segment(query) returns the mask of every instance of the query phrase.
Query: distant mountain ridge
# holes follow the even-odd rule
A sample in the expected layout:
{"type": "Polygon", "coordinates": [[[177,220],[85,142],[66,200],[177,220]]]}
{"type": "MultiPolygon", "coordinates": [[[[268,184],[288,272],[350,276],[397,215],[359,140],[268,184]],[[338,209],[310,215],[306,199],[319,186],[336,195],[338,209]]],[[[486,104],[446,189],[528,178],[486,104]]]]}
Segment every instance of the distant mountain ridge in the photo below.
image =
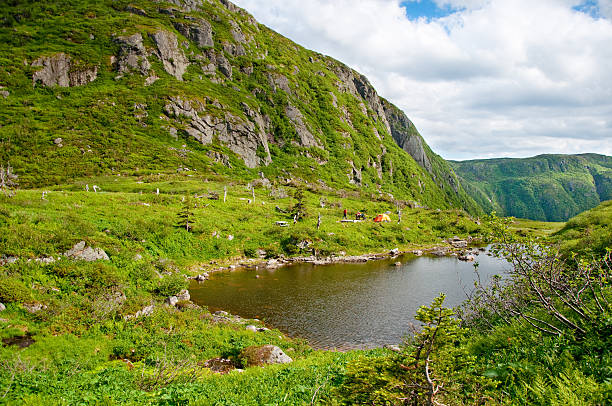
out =
{"type": "Polygon", "coordinates": [[[564,221],[584,211],[594,208],[604,201],[612,199],[612,157],[598,154],[580,154],[576,155],[540,155],[532,158],[516,159],[509,158],[461,161],[450,161],[466,190],[486,212],[495,211],[501,215],[538,220],[555,221],[564,221]]]}
{"type": "Polygon", "coordinates": [[[119,0],[36,1],[11,2],[0,11],[0,124],[0,162],[11,163],[23,187],[49,185],[97,175],[191,171],[246,180],[263,177],[280,184],[293,180],[322,188],[359,189],[374,196],[403,200],[434,208],[463,208],[475,214],[482,211],[463,189],[449,164],[432,152],[405,113],[379,96],[366,77],[332,58],[307,50],[257,22],[249,13],[226,0],[173,0],[169,1],[119,0]]]}

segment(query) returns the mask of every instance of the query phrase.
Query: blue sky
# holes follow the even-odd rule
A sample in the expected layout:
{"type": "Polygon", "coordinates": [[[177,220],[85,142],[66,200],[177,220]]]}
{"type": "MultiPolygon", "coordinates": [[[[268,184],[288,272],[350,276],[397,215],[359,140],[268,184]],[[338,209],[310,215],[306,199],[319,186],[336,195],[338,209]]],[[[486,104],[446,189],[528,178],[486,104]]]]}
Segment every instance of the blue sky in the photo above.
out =
{"type": "Polygon", "coordinates": [[[414,20],[420,18],[425,18],[429,20],[436,18],[444,17],[459,11],[448,6],[443,6],[441,9],[434,1],[428,0],[408,0],[401,2],[401,6],[406,10],[406,15],[409,19],[414,20]]]}
{"type": "Polygon", "coordinates": [[[595,18],[602,18],[598,2],[594,0],[588,0],[581,4],[572,8],[575,10],[587,14],[595,18]]]}

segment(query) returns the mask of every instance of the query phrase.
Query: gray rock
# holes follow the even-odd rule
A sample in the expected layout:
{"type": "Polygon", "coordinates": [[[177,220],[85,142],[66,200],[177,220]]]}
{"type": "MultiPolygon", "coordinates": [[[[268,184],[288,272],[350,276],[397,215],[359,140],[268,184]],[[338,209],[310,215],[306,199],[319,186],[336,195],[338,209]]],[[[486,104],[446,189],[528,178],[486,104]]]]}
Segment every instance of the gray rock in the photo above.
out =
{"type": "Polygon", "coordinates": [[[246,51],[243,45],[241,44],[236,44],[225,42],[223,44],[223,48],[225,52],[234,57],[246,55],[246,51]]]}
{"type": "Polygon", "coordinates": [[[432,165],[426,153],[423,140],[419,134],[415,130],[415,126],[402,111],[396,108],[390,104],[384,103],[384,107],[387,118],[390,125],[390,132],[397,145],[410,155],[422,167],[431,173],[432,171],[432,165]]]}
{"type": "Polygon", "coordinates": [[[169,305],[170,306],[176,306],[176,305],[179,301],[178,297],[176,296],[170,296],[165,300],[165,304],[169,305]]]}
{"type": "Polygon", "coordinates": [[[194,278],[196,281],[201,282],[208,280],[209,276],[209,274],[208,273],[204,273],[199,275],[194,278]]]}
{"type": "Polygon", "coordinates": [[[206,108],[201,102],[184,100],[179,97],[172,97],[164,109],[168,116],[178,118],[187,117],[190,121],[185,130],[188,134],[204,145],[211,144],[214,135],[233,152],[242,157],[247,167],[253,168],[261,164],[267,165],[271,162],[271,158],[266,134],[263,129],[267,127],[259,113],[253,111],[253,115],[248,122],[226,111],[224,118],[219,117],[206,113],[206,108]],[[257,151],[261,146],[265,154],[264,158],[260,158],[257,151]]]}
{"type": "Polygon", "coordinates": [[[175,22],[174,26],[182,35],[196,43],[199,47],[206,48],[214,46],[212,27],[209,22],[203,19],[197,19],[192,23],[187,23],[175,22]]]}
{"type": "Polygon", "coordinates": [[[187,289],[183,289],[177,296],[178,300],[181,301],[189,301],[190,299],[190,294],[188,290],[187,289]]]}
{"type": "Polygon", "coordinates": [[[158,56],[162,62],[165,70],[179,80],[182,80],[182,77],[189,65],[189,62],[180,48],[179,48],[176,36],[172,33],[165,31],[159,31],[151,35],[151,36],[157,47],[158,51],[158,56]]]}
{"type": "Polygon", "coordinates": [[[59,53],[54,55],[46,57],[41,57],[32,63],[32,67],[41,67],[43,68],[33,73],[33,85],[39,82],[48,87],[56,86],[65,87],[81,86],[91,82],[96,79],[98,66],[88,67],[81,67],[82,63],[73,64],[70,56],[63,53],[59,53]]]}
{"type": "Polygon", "coordinates": [[[413,250],[413,254],[417,256],[421,256],[423,255],[423,251],[419,250],[415,250],[414,252],[413,250]]]}
{"type": "Polygon", "coordinates": [[[223,5],[230,11],[236,13],[241,11],[241,9],[229,0],[220,0],[223,5]]]}
{"type": "Polygon", "coordinates": [[[127,320],[134,319],[142,317],[147,317],[152,315],[154,311],[156,305],[152,304],[150,305],[145,307],[134,314],[132,315],[128,315],[124,316],[124,319],[127,320]]]}
{"type": "Polygon", "coordinates": [[[446,249],[438,249],[431,252],[432,255],[440,257],[445,256],[449,253],[448,252],[446,249]]]}
{"type": "Polygon", "coordinates": [[[56,259],[52,257],[42,257],[40,258],[36,258],[35,261],[44,265],[47,265],[52,263],[56,261],[56,259]]]}
{"type": "Polygon", "coordinates": [[[395,248],[391,250],[390,253],[391,256],[397,256],[399,253],[399,249],[397,248],[395,248]]]}
{"type": "Polygon", "coordinates": [[[242,351],[241,358],[246,361],[246,366],[261,366],[273,364],[282,364],[291,363],[293,360],[282,351],[279,347],[272,345],[266,345],[262,346],[251,346],[242,351]]]}
{"type": "Polygon", "coordinates": [[[395,345],[391,345],[387,344],[389,345],[384,345],[383,348],[390,350],[394,352],[400,353],[401,352],[401,348],[399,346],[395,345]]]}
{"type": "Polygon", "coordinates": [[[394,266],[398,267],[402,266],[402,263],[398,261],[399,262],[395,262],[394,265],[394,266]]]}
{"type": "Polygon", "coordinates": [[[42,310],[47,309],[47,306],[41,303],[32,303],[30,304],[24,304],[22,305],[25,310],[30,313],[36,313],[41,311],[42,310]]]}
{"type": "Polygon", "coordinates": [[[458,259],[462,261],[471,262],[475,260],[475,257],[471,255],[462,255],[458,256],[458,259]]]}
{"type": "Polygon", "coordinates": [[[147,58],[147,53],[143,43],[143,39],[141,33],[137,33],[130,36],[123,36],[115,38],[114,40],[120,47],[117,64],[117,71],[121,74],[129,73],[133,71],[137,71],[144,75],[148,75],[151,65],[147,58]]]}
{"type": "Polygon", "coordinates": [[[245,329],[253,332],[257,332],[258,330],[258,328],[256,326],[252,325],[247,325],[245,328],[245,329]]]}
{"type": "Polygon", "coordinates": [[[156,72],[152,72],[151,75],[146,78],[145,81],[144,85],[147,86],[149,86],[158,80],[159,80],[159,77],[154,73],[156,72]]]}
{"type": "Polygon", "coordinates": [[[247,39],[240,27],[235,21],[231,20],[230,19],[230,24],[232,27],[230,30],[230,35],[231,33],[233,39],[240,44],[243,44],[247,42],[247,39]]]}
{"type": "Polygon", "coordinates": [[[231,65],[227,58],[222,54],[220,53],[216,53],[214,54],[214,58],[215,59],[211,58],[215,63],[220,72],[225,76],[230,79],[232,78],[233,74],[233,70],[231,65]]]}
{"type": "Polygon", "coordinates": [[[373,86],[369,82],[367,78],[345,65],[338,63],[332,63],[329,67],[337,76],[339,80],[337,83],[338,90],[345,93],[349,93],[361,100],[366,104],[362,107],[365,111],[366,116],[367,112],[366,106],[375,113],[374,119],[379,120],[388,131],[391,134],[391,129],[381,100],[373,86]]]}
{"type": "Polygon", "coordinates": [[[166,2],[173,4],[177,6],[182,10],[188,12],[199,11],[200,9],[200,4],[201,0],[169,0],[166,2]]]}
{"type": "Polygon", "coordinates": [[[80,241],[82,242],[76,243],[74,247],[65,253],[63,254],[70,258],[82,260],[90,262],[98,260],[109,260],[109,258],[105,251],[99,248],[93,248],[86,245],[85,241],[80,241]]]}
{"type": "Polygon", "coordinates": [[[0,88],[0,94],[4,99],[8,98],[10,94],[9,91],[6,90],[2,88],[0,88]]]}
{"type": "Polygon", "coordinates": [[[63,139],[61,138],[58,138],[54,139],[53,143],[59,147],[63,146],[62,145],[63,139]]]}
{"type": "Polygon", "coordinates": [[[285,109],[285,113],[294,126],[295,129],[300,139],[300,145],[304,147],[312,147],[323,148],[321,145],[307,127],[304,122],[302,113],[296,107],[291,104],[288,104],[285,109]]]}
{"type": "Polygon", "coordinates": [[[17,257],[12,256],[8,256],[8,257],[3,256],[1,257],[0,258],[0,266],[13,264],[13,263],[17,262],[19,258],[17,257]]]}
{"type": "Polygon", "coordinates": [[[6,310],[6,306],[2,303],[0,303],[0,312],[4,311],[6,310]]]}
{"type": "Polygon", "coordinates": [[[146,17],[147,15],[145,11],[137,7],[130,5],[129,5],[125,7],[125,11],[130,12],[130,13],[146,17]]]}
{"type": "Polygon", "coordinates": [[[217,311],[213,314],[219,316],[224,316],[226,317],[230,315],[225,311],[223,311],[219,310],[221,311],[217,311]]]}
{"type": "Polygon", "coordinates": [[[362,176],[362,171],[360,168],[356,168],[354,165],[353,161],[349,161],[350,169],[351,169],[349,173],[347,175],[349,179],[349,183],[354,184],[361,185],[363,177],[362,176]]]}
{"type": "Polygon", "coordinates": [[[290,87],[290,83],[289,79],[285,76],[277,73],[272,72],[267,74],[268,83],[276,93],[279,89],[290,95],[294,94],[293,93],[290,87]]]}
{"type": "Polygon", "coordinates": [[[205,154],[214,161],[220,163],[225,166],[229,168],[232,168],[232,166],[228,156],[227,155],[220,152],[210,150],[205,154]]]}

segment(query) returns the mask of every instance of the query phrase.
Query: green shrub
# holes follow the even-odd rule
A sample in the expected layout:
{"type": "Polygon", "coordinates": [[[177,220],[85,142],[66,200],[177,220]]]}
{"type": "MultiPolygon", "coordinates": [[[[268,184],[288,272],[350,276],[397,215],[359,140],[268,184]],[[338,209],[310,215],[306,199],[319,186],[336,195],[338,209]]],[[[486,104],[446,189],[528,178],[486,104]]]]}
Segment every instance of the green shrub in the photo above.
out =
{"type": "Polygon", "coordinates": [[[32,299],[31,291],[19,279],[12,277],[3,277],[0,281],[0,302],[7,303],[14,303],[12,302],[22,303],[26,302],[32,299]]]}
{"type": "Polygon", "coordinates": [[[253,258],[257,257],[257,249],[253,247],[246,247],[244,250],[244,255],[249,258],[253,258]]]}
{"type": "Polygon", "coordinates": [[[184,277],[179,274],[174,274],[167,276],[160,280],[159,284],[155,290],[155,292],[162,296],[166,297],[176,295],[182,290],[187,288],[188,284],[184,277]]]}

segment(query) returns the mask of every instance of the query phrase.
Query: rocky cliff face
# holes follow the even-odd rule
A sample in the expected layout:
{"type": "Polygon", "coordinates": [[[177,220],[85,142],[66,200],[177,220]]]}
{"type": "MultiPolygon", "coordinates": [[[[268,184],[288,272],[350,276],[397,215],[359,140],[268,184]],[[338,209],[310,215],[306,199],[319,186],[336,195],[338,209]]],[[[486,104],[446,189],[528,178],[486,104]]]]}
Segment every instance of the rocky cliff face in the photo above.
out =
{"type": "Polygon", "coordinates": [[[417,131],[414,125],[402,111],[387,101],[383,100],[384,111],[390,126],[390,132],[395,142],[405,151],[412,156],[416,162],[430,173],[432,173],[432,165],[424,147],[424,141],[417,131]]]}
{"type": "Polygon", "coordinates": [[[97,66],[91,67],[85,67],[80,63],[72,59],[69,55],[63,53],[59,53],[52,56],[41,56],[32,63],[32,67],[40,67],[41,69],[35,71],[32,78],[34,85],[40,82],[44,86],[50,87],[55,86],[65,87],[82,86],[95,80],[97,76],[97,66]]]}
{"type": "MultiPolygon", "coordinates": [[[[334,59],[307,50],[261,25],[245,11],[226,0],[190,0],[113,2],[109,4],[83,0],[97,17],[84,19],[79,10],[65,5],[62,17],[43,10],[22,23],[24,33],[29,26],[38,27],[46,17],[51,21],[72,18],[83,23],[74,28],[48,33],[48,43],[58,49],[68,42],[65,51],[50,56],[39,53],[31,64],[31,73],[15,62],[10,78],[0,70],[0,83],[10,95],[14,116],[24,113],[10,86],[17,76],[24,78],[50,88],[84,86],[95,79],[99,93],[63,93],[56,96],[83,99],[72,103],[87,120],[58,122],[49,131],[32,134],[33,146],[49,145],[48,159],[79,160],[80,164],[95,169],[111,147],[121,152],[122,157],[152,154],[156,157],[170,154],[167,159],[141,160],[137,167],[161,165],[174,161],[177,166],[209,171],[218,162],[226,170],[238,171],[237,158],[247,168],[255,168],[280,181],[292,178],[302,182],[335,187],[359,187],[375,195],[415,201],[431,207],[464,207],[473,209],[455,180],[452,170],[429,149],[405,114],[380,97],[366,77],[334,59]],[[42,140],[50,136],[63,139],[63,155],[51,153],[55,145],[42,140]],[[184,142],[199,144],[200,148],[186,148],[184,142]]],[[[15,40],[13,48],[17,53],[30,54],[41,51],[25,37],[15,40]]],[[[137,165],[129,160],[118,158],[105,166],[116,169],[137,165]]],[[[51,99],[52,112],[67,117],[77,116],[62,112],[68,106],[51,99]]],[[[27,150],[28,139],[24,137],[12,151],[27,150]]],[[[26,173],[29,165],[24,158],[22,165],[26,173]]],[[[14,128],[7,126],[0,129],[7,132],[14,128]]]]}

